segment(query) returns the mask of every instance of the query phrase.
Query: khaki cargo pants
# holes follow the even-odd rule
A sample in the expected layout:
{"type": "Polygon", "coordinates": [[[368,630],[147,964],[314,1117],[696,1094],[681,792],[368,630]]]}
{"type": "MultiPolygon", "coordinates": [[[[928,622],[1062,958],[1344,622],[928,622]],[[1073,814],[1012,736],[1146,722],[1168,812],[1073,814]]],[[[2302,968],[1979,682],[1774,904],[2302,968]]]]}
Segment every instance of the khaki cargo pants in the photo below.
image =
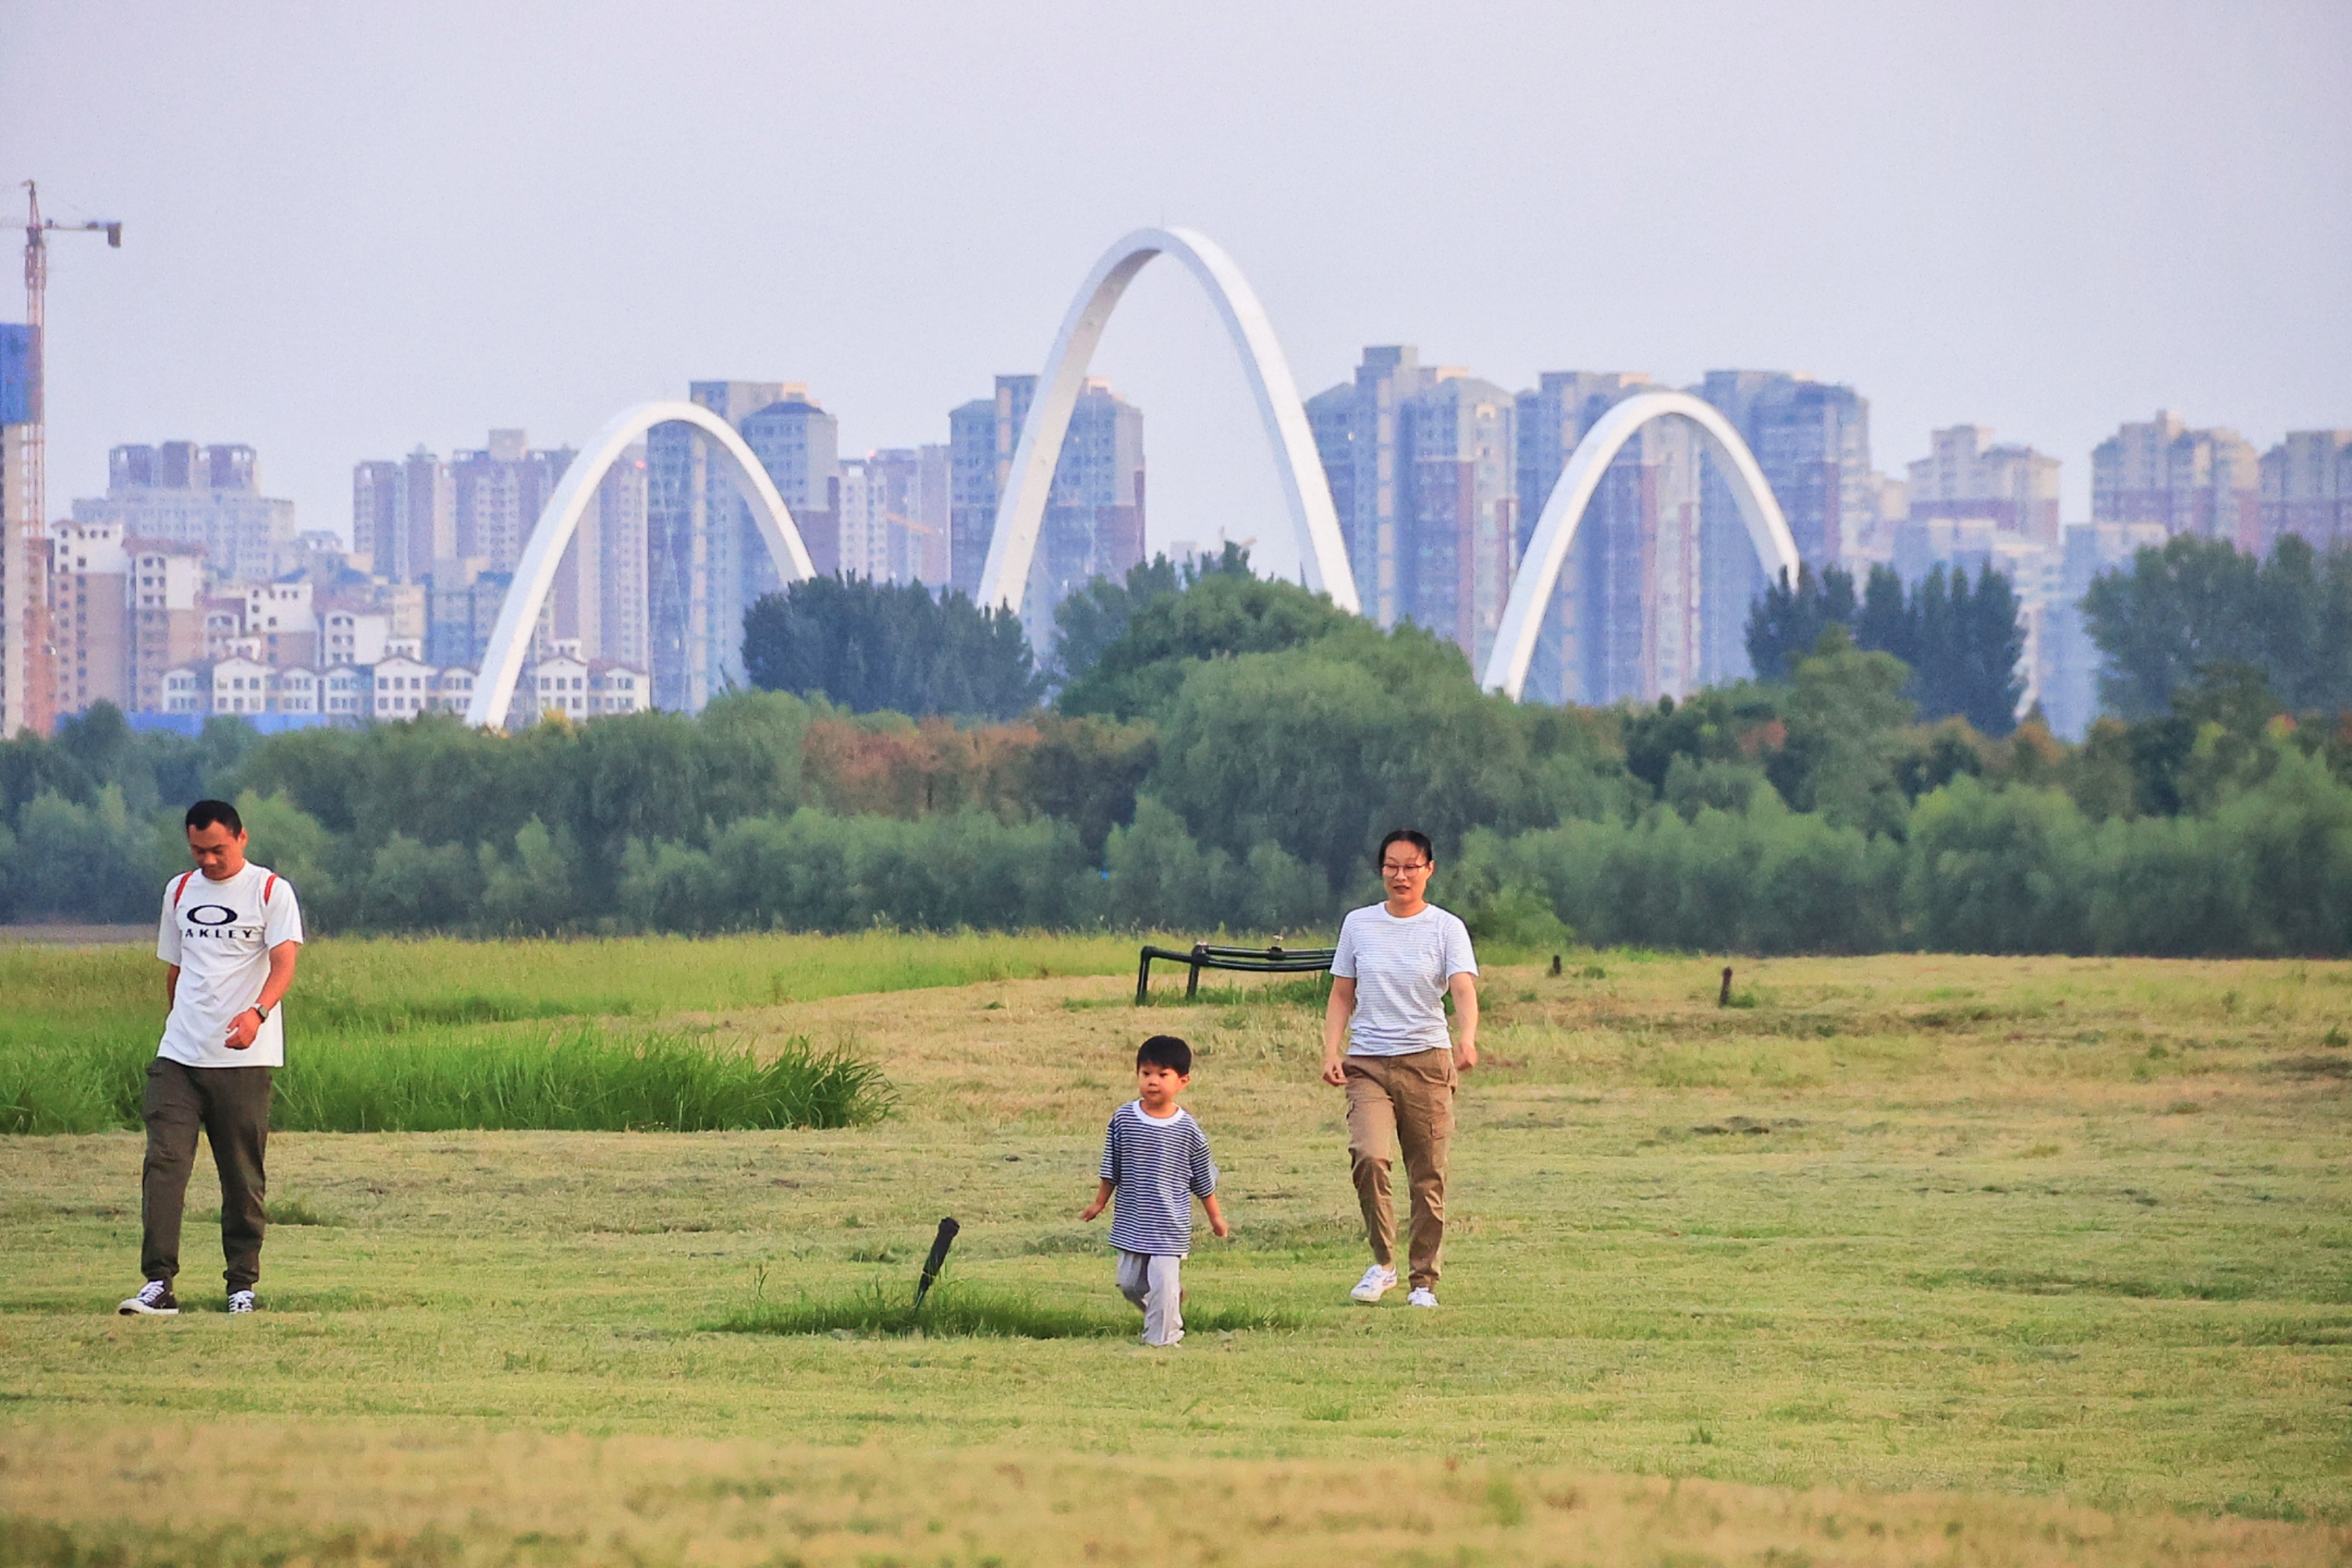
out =
{"type": "Polygon", "coordinates": [[[1374,1262],[1394,1268],[1394,1220],[1391,1176],[1393,1153],[1401,1148],[1409,1180],[1411,1206],[1409,1266],[1411,1288],[1433,1288],[1440,1276],[1448,1150],[1454,1128],[1453,1099],[1458,1079],[1452,1049],[1442,1047],[1403,1056],[1348,1056],[1344,1060],[1348,1130],[1353,1177],[1374,1262]]]}

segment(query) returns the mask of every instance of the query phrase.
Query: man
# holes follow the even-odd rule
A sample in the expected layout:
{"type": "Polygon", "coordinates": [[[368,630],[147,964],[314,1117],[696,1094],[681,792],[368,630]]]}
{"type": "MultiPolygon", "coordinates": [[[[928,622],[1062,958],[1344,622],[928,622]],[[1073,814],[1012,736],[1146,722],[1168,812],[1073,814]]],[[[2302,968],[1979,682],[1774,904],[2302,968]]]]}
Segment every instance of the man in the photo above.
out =
{"type": "Polygon", "coordinates": [[[1358,1302],[1375,1303],[1397,1283],[1391,1179],[1391,1150],[1401,1145],[1409,1180],[1411,1205],[1409,1306],[1435,1309],[1444,1219],[1444,1187],[1458,1074],[1476,1067],[1478,1018],[1475,962],[1466,928],[1456,916],[1425,900],[1434,861],[1430,839],[1419,831],[1400,828],[1382,839],[1377,859],[1387,900],[1348,914],[1336,948],[1324,1034],[1323,1081],[1347,1089],[1349,1138],[1354,1181],[1374,1262],[1349,1293],[1358,1302]],[[1450,1042],[1444,1002],[1451,993],[1457,1037],[1450,1042]]]}
{"type": "Polygon", "coordinates": [[[123,1315],[176,1315],[174,1290],[184,1197],[200,1127],[211,1146],[222,1194],[221,1225],[229,1314],[252,1312],[265,1226],[265,1153],[274,1070],[283,1064],[283,1025],[278,1005],[292,982],[303,933],[294,889],[287,880],[245,858],[247,837],[235,807],[207,799],[190,807],[184,821],[194,868],[166,885],[156,953],[167,966],[168,1018],[142,1098],[148,1143],[142,1173],[142,1289],[118,1308],[123,1315]]]}

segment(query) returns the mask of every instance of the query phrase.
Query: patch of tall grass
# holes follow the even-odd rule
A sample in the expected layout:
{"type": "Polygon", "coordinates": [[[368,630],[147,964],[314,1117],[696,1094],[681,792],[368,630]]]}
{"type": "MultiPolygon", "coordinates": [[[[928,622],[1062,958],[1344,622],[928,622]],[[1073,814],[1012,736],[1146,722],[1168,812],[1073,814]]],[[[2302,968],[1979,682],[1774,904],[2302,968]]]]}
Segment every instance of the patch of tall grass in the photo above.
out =
{"type": "MultiPolygon", "coordinates": [[[[879,931],[844,936],[768,934],[697,940],[667,936],[572,941],[323,940],[307,945],[286,1011],[290,1066],[280,1075],[278,1127],[338,1131],[537,1127],[588,1130],[845,1125],[871,1120],[887,1107],[887,1088],[871,1066],[793,1047],[764,1068],[672,1035],[603,1033],[584,1020],[644,1020],[875,993],[1007,980],[1124,973],[1133,963],[1133,938],[991,933],[916,936],[879,931]],[[584,1021],[554,1044],[528,1026],[584,1021]]],[[[163,968],[143,945],[68,950],[0,946],[0,1133],[75,1132],[138,1126],[143,1076],[165,1016],[163,968]]]]}
{"type": "MultiPolygon", "coordinates": [[[[338,1132],[508,1130],[682,1131],[859,1126],[887,1116],[894,1099],[880,1068],[845,1047],[821,1050],[796,1037],[764,1062],[746,1046],[725,1046],[683,1033],[614,1034],[590,1024],[547,1040],[482,1030],[424,1032],[299,1053],[278,1075],[271,1123],[277,1130],[338,1132]]],[[[139,1101],[152,1046],[140,1037],[98,1042],[65,1041],[48,1049],[0,1054],[0,1131],[25,1133],[83,1132],[140,1126],[139,1101]]]]}
{"type": "MultiPolygon", "coordinates": [[[[874,1282],[847,1294],[773,1301],[756,1291],[750,1308],[704,1327],[706,1331],[871,1337],[954,1337],[1051,1339],[1134,1337],[1139,1331],[1139,1315],[1103,1308],[1051,1303],[1025,1291],[988,1289],[950,1279],[933,1288],[918,1309],[911,1289],[897,1290],[874,1282]]],[[[1298,1316],[1277,1310],[1239,1305],[1187,1311],[1184,1326],[1188,1333],[1299,1327],[1298,1316]]]]}

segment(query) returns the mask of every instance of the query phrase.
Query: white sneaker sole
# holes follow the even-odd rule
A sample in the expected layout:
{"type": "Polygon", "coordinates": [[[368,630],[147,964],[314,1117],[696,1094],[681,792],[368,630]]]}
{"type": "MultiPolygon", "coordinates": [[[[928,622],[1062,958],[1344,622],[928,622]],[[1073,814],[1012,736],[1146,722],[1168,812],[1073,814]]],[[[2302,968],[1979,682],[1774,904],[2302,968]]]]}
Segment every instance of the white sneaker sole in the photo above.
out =
{"type": "Polygon", "coordinates": [[[118,1315],[147,1315],[163,1316],[178,1315],[180,1310],[176,1307],[163,1308],[152,1307],[133,1300],[123,1301],[118,1308],[118,1315]]]}
{"type": "Polygon", "coordinates": [[[1396,1287],[1392,1284],[1372,1288],[1360,1285],[1349,1291],[1350,1300],[1364,1304],[1376,1304],[1391,1290],[1396,1287]]]}

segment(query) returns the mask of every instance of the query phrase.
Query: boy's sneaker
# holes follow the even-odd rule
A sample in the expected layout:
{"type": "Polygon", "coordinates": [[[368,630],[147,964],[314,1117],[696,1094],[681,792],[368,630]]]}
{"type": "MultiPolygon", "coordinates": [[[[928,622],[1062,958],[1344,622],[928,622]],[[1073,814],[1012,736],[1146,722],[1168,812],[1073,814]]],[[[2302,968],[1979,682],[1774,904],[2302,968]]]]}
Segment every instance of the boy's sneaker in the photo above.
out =
{"type": "Polygon", "coordinates": [[[1394,1268],[1385,1268],[1376,1264],[1368,1268],[1360,1281],[1349,1292],[1354,1300],[1365,1303],[1375,1303],[1398,1282],[1394,1268]]]}
{"type": "Polygon", "coordinates": [[[169,1280],[152,1280],[147,1282],[136,1295],[122,1301],[118,1308],[119,1315],[175,1315],[180,1311],[169,1280]]]}
{"type": "Polygon", "coordinates": [[[1411,1307],[1431,1309],[1438,1307],[1439,1303],[1433,1290],[1426,1287],[1413,1289],[1409,1294],[1406,1303],[1411,1307]]]}
{"type": "Polygon", "coordinates": [[[257,1304],[254,1290],[249,1288],[230,1292],[227,1298],[226,1310],[231,1315],[247,1314],[255,1311],[257,1304]]]}

